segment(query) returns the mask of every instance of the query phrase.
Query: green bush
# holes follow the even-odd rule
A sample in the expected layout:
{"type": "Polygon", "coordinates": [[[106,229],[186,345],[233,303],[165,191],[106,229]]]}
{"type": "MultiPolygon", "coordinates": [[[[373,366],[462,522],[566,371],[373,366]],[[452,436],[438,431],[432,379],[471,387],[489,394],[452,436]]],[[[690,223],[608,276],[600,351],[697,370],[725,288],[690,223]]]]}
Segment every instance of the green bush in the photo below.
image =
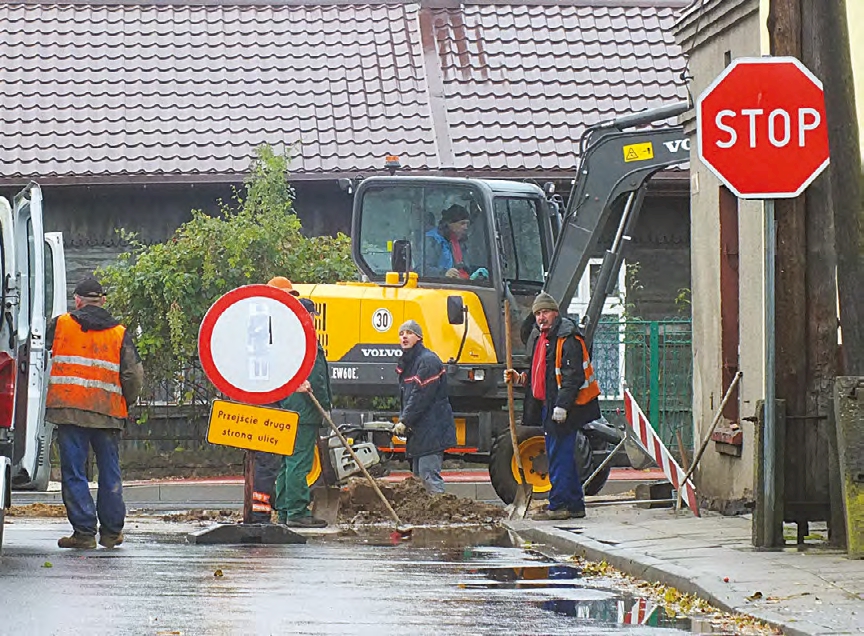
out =
{"type": "Polygon", "coordinates": [[[133,234],[120,230],[130,245],[130,251],[96,272],[109,292],[108,309],[134,333],[144,364],[149,387],[175,384],[189,369],[197,367],[197,338],[200,324],[206,312],[215,300],[233,288],[252,283],[264,283],[278,274],[297,282],[318,283],[357,279],[357,272],[350,255],[350,239],[345,235],[308,237],[303,235],[300,221],[293,211],[294,192],[288,181],[289,156],[276,154],[268,145],[257,150],[242,192],[235,192],[233,204],[220,203],[220,213],[215,217],[193,209],[192,219],[181,226],[167,242],[144,246],[133,234]]]}

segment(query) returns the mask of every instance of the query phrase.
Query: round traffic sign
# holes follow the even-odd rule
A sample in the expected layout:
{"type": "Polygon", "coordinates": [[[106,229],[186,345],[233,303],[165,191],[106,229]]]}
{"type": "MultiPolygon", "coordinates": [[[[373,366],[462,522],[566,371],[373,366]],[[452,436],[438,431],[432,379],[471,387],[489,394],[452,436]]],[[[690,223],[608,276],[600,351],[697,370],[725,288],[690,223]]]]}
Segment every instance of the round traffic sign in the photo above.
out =
{"type": "Polygon", "coordinates": [[[789,57],[768,57],[763,58],[741,58],[732,62],[701,95],[697,102],[697,130],[699,155],[705,165],[739,197],[752,199],[787,198],[798,196],[829,164],[829,149],[823,85],[799,60],[789,57]]]}
{"type": "Polygon", "coordinates": [[[198,341],[199,356],[204,372],[216,388],[231,399],[252,404],[266,404],[275,402],[288,396],[307,378],[313,367],[317,353],[315,329],[310,314],[297,299],[279,288],[257,284],[237,288],[219,298],[209,309],[201,324],[198,341]]]}

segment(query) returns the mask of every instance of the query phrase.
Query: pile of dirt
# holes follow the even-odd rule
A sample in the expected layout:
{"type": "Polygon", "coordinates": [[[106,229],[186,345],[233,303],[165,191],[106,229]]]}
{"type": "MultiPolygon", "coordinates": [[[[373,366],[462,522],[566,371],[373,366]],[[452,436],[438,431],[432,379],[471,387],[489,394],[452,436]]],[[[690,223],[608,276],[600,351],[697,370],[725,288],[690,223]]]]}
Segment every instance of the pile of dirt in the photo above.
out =
{"type": "MultiPolygon", "coordinates": [[[[507,515],[503,507],[446,494],[433,495],[425,491],[422,481],[412,476],[399,483],[376,482],[404,524],[415,525],[468,524],[493,524],[507,515]]],[[[339,522],[358,525],[388,522],[392,519],[370,484],[364,479],[352,478],[342,490],[340,500],[339,522]]]]}
{"type": "Polygon", "coordinates": [[[6,515],[12,517],[39,517],[62,518],[66,518],[66,509],[64,505],[60,504],[55,504],[33,503],[35,504],[19,505],[13,506],[7,510],[6,515]]]}

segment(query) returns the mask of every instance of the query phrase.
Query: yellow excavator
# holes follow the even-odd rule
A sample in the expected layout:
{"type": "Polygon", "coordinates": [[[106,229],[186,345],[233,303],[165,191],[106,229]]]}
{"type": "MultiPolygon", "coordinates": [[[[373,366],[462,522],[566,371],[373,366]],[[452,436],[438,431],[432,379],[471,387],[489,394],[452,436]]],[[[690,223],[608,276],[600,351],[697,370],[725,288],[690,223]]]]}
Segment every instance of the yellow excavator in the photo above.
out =
{"type": "MultiPolygon", "coordinates": [[[[388,157],[392,176],[342,182],[345,189],[354,196],[352,227],[353,258],[362,275],[362,282],[295,286],[317,306],[316,328],[330,364],[333,392],[344,403],[358,406],[334,411],[335,418],[358,431],[370,424],[367,436],[380,452],[396,455],[404,451],[404,441],[373,424],[398,416],[383,398],[399,396],[395,368],[399,358],[398,326],[410,318],[423,328],[425,345],[445,361],[457,429],[457,444],[448,454],[488,457],[492,485],[504,502],[511,503],[520,479],[508,433],[508,414],[503,373],[505,357],[505,298],[512,309],[513,333],[514,367],[525,367],[525,331],[531,327],[530,303],[541,289],[551,293],[565,312],[592,257],[603,256],[603,263],[586,313],[578,318],[590,343],[605,300],[617,280],[623,257],[623,248],[636,223],[649,179],[659,170],[689,161],[689,144],[681,127],[655,125],[690,108],[683,103],[613,119],[587,129],[582,139],[578,173],[566,207],[550,188],[517,181],[395,174],[398,160],[388,157]],[[458,217],[465,231],[458,246],[442,247],[439,228],[458,217]],[[614,237],[608,245],[600,245],[604,236],[614,237]]],[[[539,427],[519,426],[518,441],[526,478],[538,496],[550,489],[543,436],[539,427]]],[[[612,438],[601,430],[580,435],[574,459],[584,480],[608,454],[612,438]]],[[[586,493],[596,494],[608,478],[608,467],[592,480],[586,493]]]]}

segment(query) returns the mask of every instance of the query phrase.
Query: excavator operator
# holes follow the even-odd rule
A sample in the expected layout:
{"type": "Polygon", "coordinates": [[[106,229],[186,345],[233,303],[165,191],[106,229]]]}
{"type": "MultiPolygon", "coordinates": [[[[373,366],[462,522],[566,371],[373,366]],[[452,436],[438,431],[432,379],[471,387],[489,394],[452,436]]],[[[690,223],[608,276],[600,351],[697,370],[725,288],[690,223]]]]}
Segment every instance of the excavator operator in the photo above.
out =
{"type": "Polygon", "coordinates": [[[465,241],[470,224],[470,216],[468,211],[463,205],[453,204],[442,211],[441,219],[436,227],[426,233],[426,242],[425,275],[435,277],[459,278],[466,280],[488,279],[488,270],[483,267],[474,267],[468,264],[467,259],[465,241]]]}

